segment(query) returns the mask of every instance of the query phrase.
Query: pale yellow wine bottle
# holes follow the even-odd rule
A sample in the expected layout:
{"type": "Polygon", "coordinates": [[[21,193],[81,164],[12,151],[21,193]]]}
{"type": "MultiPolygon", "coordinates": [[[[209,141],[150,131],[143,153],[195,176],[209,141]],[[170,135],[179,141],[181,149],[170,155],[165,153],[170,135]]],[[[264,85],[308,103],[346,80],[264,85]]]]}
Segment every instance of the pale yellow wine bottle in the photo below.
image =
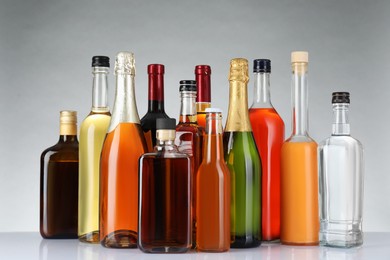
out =
{"type": "Polygon", "coordinates": [[[81,124],[80,132],[79,157],[79,207],[78,236],[80,241],[90,243],[99,243],[99,198],[100,156],[102,147],[110,121],[110,115],[109,108],[107,104],[107,76],[109,69],[109,58],[105,56],[94,56],[92,59],[93,89],[92,108],[90,113],[81,124]]]}

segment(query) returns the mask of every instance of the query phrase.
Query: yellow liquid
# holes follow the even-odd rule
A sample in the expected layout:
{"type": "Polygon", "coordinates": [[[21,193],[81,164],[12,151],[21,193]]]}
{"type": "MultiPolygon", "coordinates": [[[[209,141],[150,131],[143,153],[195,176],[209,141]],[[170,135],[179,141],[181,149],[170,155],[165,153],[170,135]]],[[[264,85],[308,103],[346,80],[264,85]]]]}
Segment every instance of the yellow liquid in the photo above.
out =
{"type": "Polygon", "coordinates": [[[88,115],[81,125],[80,129],[79,156],[79,192],[78,235],[80,240],[84,242],[97,243],[99,242],[99,198],[100,156],[103,144],[110,121],[110,117],[108,113],[102,114],[92,114],[88,115]]]}

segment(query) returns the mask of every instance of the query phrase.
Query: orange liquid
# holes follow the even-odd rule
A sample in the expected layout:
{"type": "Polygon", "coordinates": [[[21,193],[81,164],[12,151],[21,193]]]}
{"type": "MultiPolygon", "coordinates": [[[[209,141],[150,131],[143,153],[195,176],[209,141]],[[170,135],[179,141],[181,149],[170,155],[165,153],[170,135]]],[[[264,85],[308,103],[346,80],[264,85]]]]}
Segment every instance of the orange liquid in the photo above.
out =
{"type": "Polygon", "coordinates": [[[317,160],[317,144],[314,142],[292,142],[286,141],[282,147],[281,182],[281,241],[283,244],[296,245],[318,245],[319,223],[318,200],[318,183],[317,160]]]}
{"type": "Polygon", "coordinates": [[[198,250],[203,251],[209,251],[220,252],[229,250],[230,246],[230,175],[229,170],[223,158],[222,134],[211,134],[205,136],[204,146],[205,156],[197,174],[196,195],[196,213],[197,223],[196,242],[198,250]]]}
{"type": "Polygon", "coordinates": [[[197,120],[198,126],[199,126],[205,129],[206,127],[206,113],[204,112],[198,112],[197,115],[197,120]]]}
{"type": "Polygon", "coordinates": [[[107,134],[103,147],[101,157],[100,201],[100,239],[102,244],[107,247],[136,247],[137,240],[138,206],[138,159],[147,150],[147,146],[140,125],[133,123],[120,123],[113,131],[107,134]]]}
{"type": "Polygon", "coordinates": [[[284,123],[274,108],[251,108],[249,111],[249,115],[256,144],[261,158],[262,166],[262,234],[262,239],[267,241],[279,239],[280,235],[280,171],[281,149],[284,139],[284,123]]]}

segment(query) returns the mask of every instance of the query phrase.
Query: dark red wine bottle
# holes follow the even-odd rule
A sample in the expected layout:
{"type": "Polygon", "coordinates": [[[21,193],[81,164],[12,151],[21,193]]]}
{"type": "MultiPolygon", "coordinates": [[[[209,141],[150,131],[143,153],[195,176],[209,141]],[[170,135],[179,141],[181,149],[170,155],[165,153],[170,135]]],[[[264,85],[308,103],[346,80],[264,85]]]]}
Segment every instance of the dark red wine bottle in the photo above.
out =
{"type": "Polygon", "coordinates": [[[141,120],[141,125],[147,144],[149,152],[152,152],[154,147],[156,144],[156,122],[157,118],[169,118],[164,109],[164,65],[160,64],[149,64],[147,69],[148,71],[148,110],[141,120]]]}

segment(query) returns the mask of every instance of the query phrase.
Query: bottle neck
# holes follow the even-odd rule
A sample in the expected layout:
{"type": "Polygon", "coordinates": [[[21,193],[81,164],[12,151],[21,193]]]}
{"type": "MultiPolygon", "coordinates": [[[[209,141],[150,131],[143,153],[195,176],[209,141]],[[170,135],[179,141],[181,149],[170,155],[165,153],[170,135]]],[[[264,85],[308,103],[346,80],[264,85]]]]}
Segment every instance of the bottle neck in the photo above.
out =
{"type": "Polygon", "coordinates": [[[90,109],[94,112],[107,112],[109,111],[108,102],[108,81],[107,76],[109,71],[109,67],[93,67],[92,71],[93,75],[92,105],[92,109],[90,109]]]}
{"type": "Polygon", "coordinates": [[[135,91],[135,84],[134,75],[123,73],[118,73],[116,77],[116,91],[114,105],[112,114],[110,126],[108,132],[114,130],[119,123],[135,123],[139,124],[140,121],[136,104],[135,91]]]}
{"type": "Polygon", "coordinates": [[[272,108],[270,93],[270,73],[261,72],[259,73],[254,73],[254,96],[253,103],[251,107],[252,108],[272,108]]]}
{"type": "Polygon", "coordinates": [[[334,121],[332,127],[332,135],[350,135],[350,127],[348,114],[349,112],[349,104],[347,103],[335,103],[337,104],[333,104],[333,109],[334,121]]]}
{"type": "Polygon", "coordinates": [[[181,94],[181,106],[179,123],[197,123],[197,118],[196,101],[195,103],[196,97],[196,92],[188,91],[182,91],[181,94]]]}
{"type": "Polygon", "coordinates": [[[234,132],[243,132],[252,131],[251,125],[249,120],[248,109],[247,81],[230,80],[230,84],[229,97],[229,102],[228,115],[226,124],[225,131],[234,132]]]}
{"type": "Polygon", "coordinates": [[[292,66],[292,113],[293,135],[308,136],[308,93],[307,70],[307,63],[293,63],[292,66]]]}
{"type": "Polygon", "coordinates": [[[148,84],[148,112],[155,113],[164,113],[164,74],[156,73],[151,73],[147,76],[149,77],[148,84]]]}
{"type": "Polygon", "coordinates": [[[59,139],[59,143],[71,143],[78,142],[77,137],[77,135],[60,135],[59,139]]]}
{"type": "Polygon", "coordinates": [[[204,160],[207,160],[207,162],[214,160],[221,160],[224,158],[223,149],[223,142],[222,137],[223,133],[222,122],[222,113],[207,113],[206,120],[206,135],[204,149],[204,160]],[[215,147],[213,150],[213,146],[215,147]]]}
{"type": "Polygon", "coordinates": [[[77,142],[77,125],[76,123],[68,122],[60,122],[60,133],[59,142],[63,143],[68,142],[77,142]]]}

